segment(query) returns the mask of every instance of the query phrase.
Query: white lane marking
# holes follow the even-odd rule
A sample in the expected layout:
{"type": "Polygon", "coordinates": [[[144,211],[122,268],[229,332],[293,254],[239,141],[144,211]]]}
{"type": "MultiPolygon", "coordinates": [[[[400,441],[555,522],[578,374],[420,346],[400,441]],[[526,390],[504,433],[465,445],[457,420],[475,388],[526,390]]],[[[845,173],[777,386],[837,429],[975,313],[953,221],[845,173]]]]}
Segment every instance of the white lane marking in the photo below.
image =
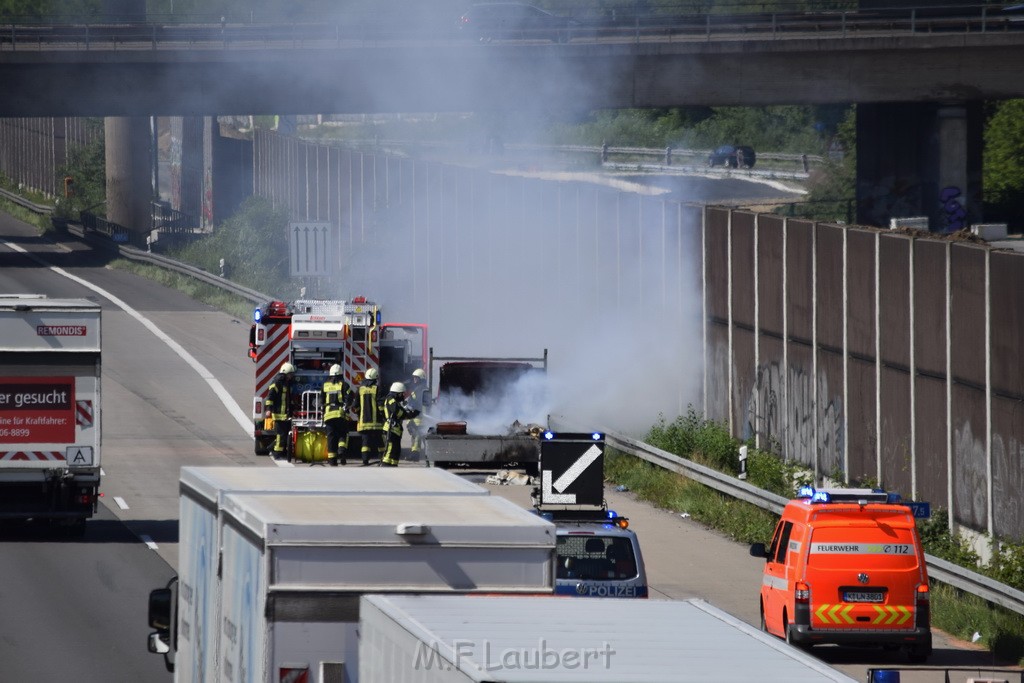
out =
{"type": "Polygon", "coordinates": [[[158,545],[154,542],[150,536],[141,533],[140,538],[146,545],[149,549],[154,550],[158,550],[158,545]]]}
{"type": "Polygon", "coordinates": [[[118,506],[122,510],[128,510],[129,507],[122,497],[114,496],[113,499],[118,506]]]}
{"type": "Polygon", "coordinates": [[[101,295],[120,308],[141,323],[169,347],[204,379],[248,436],[254,438],[252,421],[231,397],[222,384],[196,359],[179,344],[162,331],[151,321],[120,299],[104,289],[49,263],[44,259],[12,242],[3,241],[4,246],[23,254],[50,270],[75,282],[101,295]]]}

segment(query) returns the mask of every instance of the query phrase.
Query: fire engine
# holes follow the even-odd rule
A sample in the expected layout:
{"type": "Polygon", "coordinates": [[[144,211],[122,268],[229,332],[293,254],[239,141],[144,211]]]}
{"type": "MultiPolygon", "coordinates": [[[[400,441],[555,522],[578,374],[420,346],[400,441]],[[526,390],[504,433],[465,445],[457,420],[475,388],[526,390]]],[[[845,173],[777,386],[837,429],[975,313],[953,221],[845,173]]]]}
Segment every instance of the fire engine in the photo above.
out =
{"type": "Polygon", "coordinates": [[[365,371],[372,367],[379,371],[379,385],[386,390],[393,381],[407,381],[415,368],[424,368],[427,355],[427,325],[418,323],[383,323],[380,305],[361,296],[349,300],[297,300],[292,302],[270,301],[255,310],[249,337],[249,355],[255,364],[255,389],[253,403],[255,450],[256,455],[267,455],[273,443],[275,433],[264,424],[264,403],[271,383],[283,363],[290,362],[296,366],[291,414],[295,416],[295,429],[322,426],[322,409],[318,401],[321,389],[331,365],[341,365],[346,383],[354,391],[362,381],[365,371]]]}

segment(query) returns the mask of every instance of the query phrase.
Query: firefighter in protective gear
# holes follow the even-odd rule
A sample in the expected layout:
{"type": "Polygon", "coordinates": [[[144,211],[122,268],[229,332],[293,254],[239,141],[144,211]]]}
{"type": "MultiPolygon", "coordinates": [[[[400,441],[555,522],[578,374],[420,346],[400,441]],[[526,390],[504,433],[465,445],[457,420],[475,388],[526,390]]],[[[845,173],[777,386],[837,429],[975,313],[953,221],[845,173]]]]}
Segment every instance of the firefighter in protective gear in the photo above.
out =
{"type": "Polygon", "coordinates": [[[344,380],[341,364],[333,364],[330,369],[321,391],[321,404],[323,408],[323,419],[326,430],[328,463],[332,466],[345,465],[347,461],[348,439],[350,424],[347,413],[351,400],[351,392],[344,380]]]}
{"type": "Polygon", "coordinates": [[[401,442],[403,434],[403,420],[417,417],[421,411],[412,409],[404,403],[406,387],[402,382],[396,382],[391,385],[390,390],[385,400],[383,410],[385,418],[386,442],[382,466],[396,467],[401,457],[401,442]]]}
{"type": "Polygon", "coordinates": [[[270,385],[265,403],[265,418],[273,417],[274,422],[275,438],[272,455],[276,459],[291,459],[290,441],[292,424],[292,383],[296,369],[292,363],[285,361],[270,385]]]}
{"type": "Polygon", "coordinates": [[[406,403],[410,409],[415,410],[418,414],[409,420],[408,426],[411,442],[411,460],[418,461],[423,448],[423,437],[425,430],[421,414],[424,406],[424,395],[427,390],[426,381],[426,373],[421,367],[413,371],[409,386],[409,395],[406,403]]]}
{"type": "Polygon", "coordinates": [[[357,430],[360,435],[362,464],[368,465],[371,457],[381,457],[383,421],[381,399],[378,395],[378,372],[376,368],[368,368],[364,374],[364,378],[358,389],[357,401],[358,415],[357,430]]]}

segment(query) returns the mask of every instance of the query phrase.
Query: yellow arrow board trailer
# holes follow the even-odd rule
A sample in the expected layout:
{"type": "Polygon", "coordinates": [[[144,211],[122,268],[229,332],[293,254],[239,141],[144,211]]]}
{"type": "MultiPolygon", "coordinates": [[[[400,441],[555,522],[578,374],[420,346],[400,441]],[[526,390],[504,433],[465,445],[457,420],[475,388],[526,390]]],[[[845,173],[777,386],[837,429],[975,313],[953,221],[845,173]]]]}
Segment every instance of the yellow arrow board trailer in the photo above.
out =
{"type": "Polygon", "coordinates": [[[73,534],[81,534],[97,507],[100,478],[100,446],[101,306],[85,299],[50,299],[40,295],[0,295],[0,518],[41,519],[65,525],[73,534]]]}

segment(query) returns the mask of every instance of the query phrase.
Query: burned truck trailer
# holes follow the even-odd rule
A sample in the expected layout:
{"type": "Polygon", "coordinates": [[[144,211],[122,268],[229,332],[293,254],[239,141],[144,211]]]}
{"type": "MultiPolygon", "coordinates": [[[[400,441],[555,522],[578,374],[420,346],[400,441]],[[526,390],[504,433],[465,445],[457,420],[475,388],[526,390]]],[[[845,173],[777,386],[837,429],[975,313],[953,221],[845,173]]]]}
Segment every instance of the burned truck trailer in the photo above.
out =
{"type": "Polygon", "coordinates": [[[482,357],[439,357],[430,348],[429,375],[433,382],[435,363],[439,364],[436,394],[433,386],[427,389],[432,401],[426,412],[432,423],[424,437],[424,454],[428,464],[443,467],[462,465],[491,467],[520,466],[533,471],[539,459],[539,437],[547,424],[547,350],[539,357],[486,358],[482,357]]]}

